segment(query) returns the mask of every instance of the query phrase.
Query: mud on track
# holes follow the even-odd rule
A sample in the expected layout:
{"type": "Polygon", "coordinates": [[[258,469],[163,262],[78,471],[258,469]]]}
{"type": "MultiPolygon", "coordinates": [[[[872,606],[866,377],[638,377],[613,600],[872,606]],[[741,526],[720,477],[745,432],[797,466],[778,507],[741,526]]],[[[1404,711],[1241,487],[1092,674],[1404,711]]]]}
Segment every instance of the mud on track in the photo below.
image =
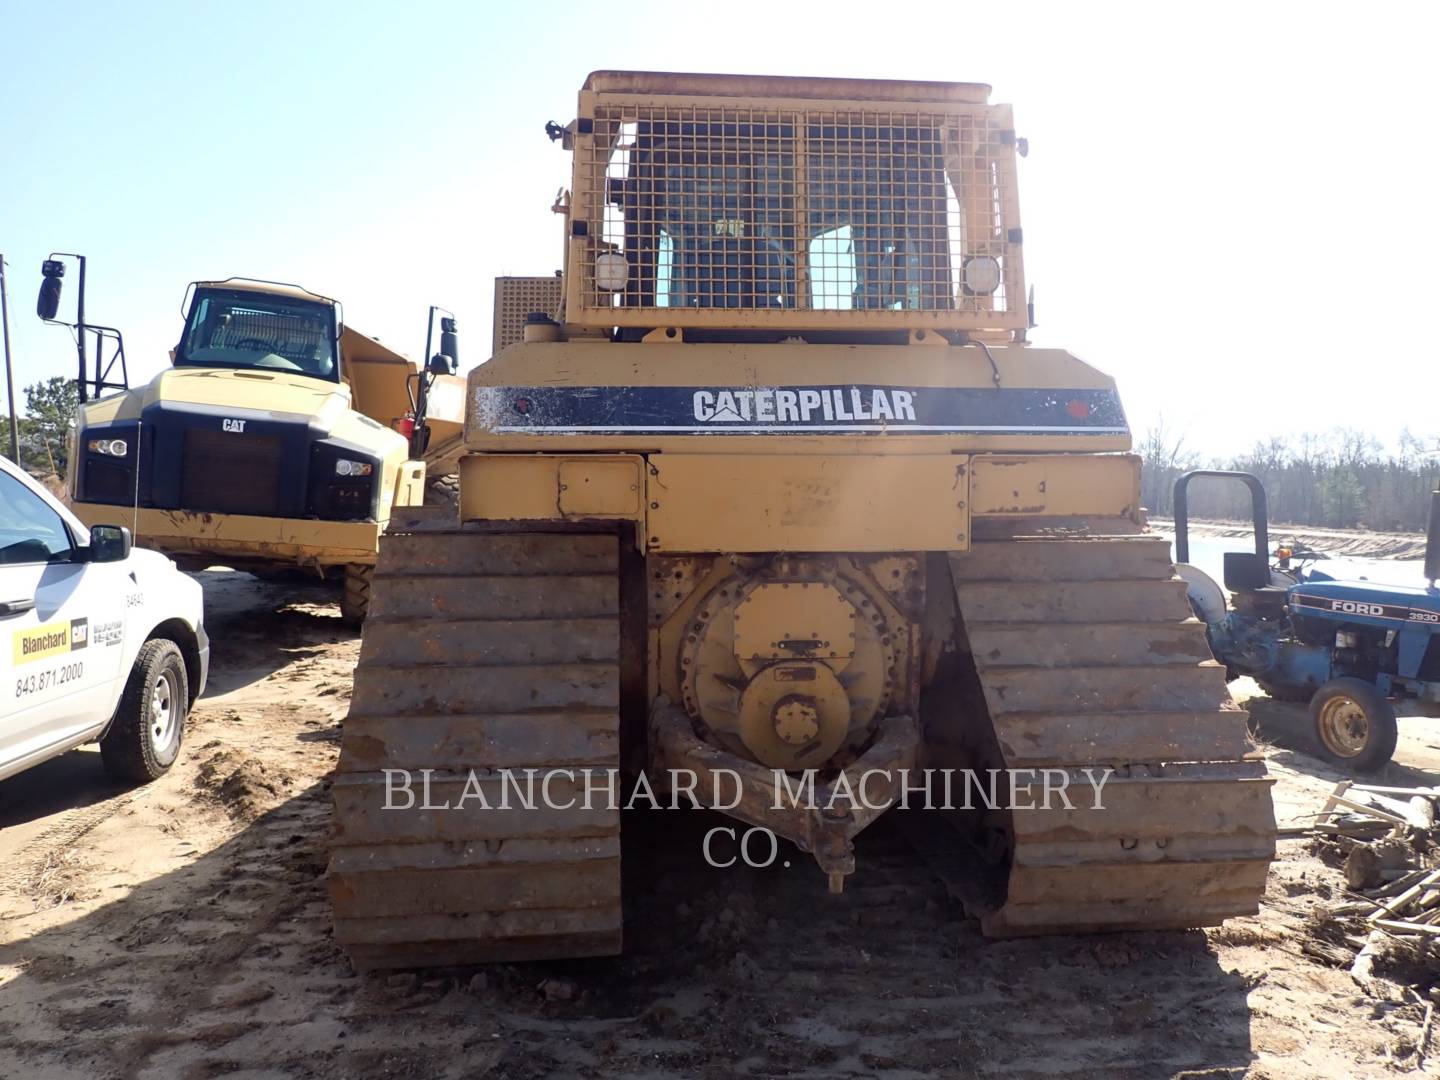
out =
{"type": "MultiPolygon", "coordinates": [[[[734,1075],[805,1077],[1379,1077],[1415,1072],[1414,1044],[1423,1007],[1410,998],[1387,1004],[1363,996],[1346,974],[1303,953],[1305,915],[1342,887],[1339,873],[1310,854],[1305,839],[1283,839],[1261,915],[1209,931],[986,942],[915,845],[913,823],[893,813],[860,838],[857,872],[843,897],[830,897],[810,860],[786,848],[768,870],[710,869],[700,856],[704,830],[725,820],[703,812],[633,812],[624,819],[626,955],[614,960],[354,976],[331,941],[322,875],[329,809],[325,787],[358,647],[324,589],[211,573],[206,580],[216,664],[215,692],[197,712],[181,765],[156,786],[127,792],[105,785],[89,750],[69,755],[37,782],[0,784],[0,1077],[729,1077],[734,1075]]],[[[1282,707],[1261,701],[1282,825],[1316,809],[1335,777],[1307,754],[1303,726],[1282,707]]],[[[1397,782],[1440,781],[1440,723],[1403,719],[1397,782]]]]}

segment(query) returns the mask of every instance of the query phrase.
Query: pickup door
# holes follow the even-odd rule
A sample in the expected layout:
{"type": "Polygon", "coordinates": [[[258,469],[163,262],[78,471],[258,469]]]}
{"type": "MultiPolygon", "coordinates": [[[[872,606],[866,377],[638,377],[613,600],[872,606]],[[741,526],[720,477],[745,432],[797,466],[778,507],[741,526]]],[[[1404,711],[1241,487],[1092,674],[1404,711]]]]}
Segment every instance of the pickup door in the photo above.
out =
{"type": "Polygon", "coordinates": [[[0,777],[56,751],[62,744],[76,744],[96,735],[112,716],[119,694],[127,601],[138,589],[125,562],[93,564],[83,561],[88,549],[80,546],[61,515],[36,491],[14,476],[0,471],[0,777]]]}

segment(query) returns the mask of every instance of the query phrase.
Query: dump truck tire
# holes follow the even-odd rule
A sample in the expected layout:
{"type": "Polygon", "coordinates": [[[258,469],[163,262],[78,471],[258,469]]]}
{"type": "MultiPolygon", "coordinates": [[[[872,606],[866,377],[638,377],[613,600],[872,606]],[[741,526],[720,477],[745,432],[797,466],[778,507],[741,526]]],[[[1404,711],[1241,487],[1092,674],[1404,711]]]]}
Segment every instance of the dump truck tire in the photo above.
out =
{"type": "Polygon", "coordinates": [[[355,627],[361,626],[367,616],[371,597],[374,566],[350,564],[345,566],[341,610],[342,619],[349,625],[355,627]]]}
{"type": "Polygon", "coordinates": [[[617,954],[621,944],[620,844],[619,791],[619,539],[613,535],[468,532],[454,527],[384,536],[332,793],[335,821],[328,875],[336,939],[357,970],[617,954]]]}
{"type": "Polygon", "coordinates": [[[1264,762],[1251,759],[1245,713],[1229,698],[1224,669],[1211,658],[1202,623],[1191,616],[1185,583],[1175,576],[1165,539],[1140,535],[982,542],[948,558],[959,610],[1003,765],[1037,784],[1028,801],[1039,803],[1040,779],[1068,782],[1073,809],[1047,796],[1048,809],[1012,810],[1008,876],[1003,902],[981,918],[983,931],[994,936],[1206,926],[1256,911],[1276,844],[1274,813],[1264,762]],[[1107,778],[1096,797],[1092,779],[1107,778]]]}
{"type": "Polygon", "coordinates": [[[458,473],[427,479],[423,505],[448,508],[458,510],[460,498],[459,479],[458,473]]]}

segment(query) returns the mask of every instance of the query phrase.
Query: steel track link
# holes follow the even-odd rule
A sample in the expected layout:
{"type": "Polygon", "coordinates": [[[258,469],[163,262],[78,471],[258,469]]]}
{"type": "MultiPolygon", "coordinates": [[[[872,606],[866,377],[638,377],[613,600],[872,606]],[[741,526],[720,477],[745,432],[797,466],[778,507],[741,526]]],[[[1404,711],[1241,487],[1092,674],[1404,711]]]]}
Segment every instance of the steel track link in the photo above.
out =
{"type": "Polygon", "coordinates": [[[358,970],[614,954],[621,946],[619,819],[599,779],[588,810],[580,771],[618,769],[619,552],[615,536],[469,532],[453,528],[383,538],[333,793],[335,820],[328,875],[338,942],[358,970]]]}
{"type": "Polygon", "coordinates": [[[1193,618],[1163,538],[1138,536],[1073,539],[1023,539],[984,543],[949,559],[959,609],[1001,754],[1008,769],[1064,769],[1074,810],[1052,797],[1050,809],[1014,810],[1011,816],[1013,847],[1004,903],[981,918],[986,934],[1004,936],[1079,931],[1197,927],[1256,911],[1276,842],[1270,779],[1248,740],[1245,715],[1229,697],[1223,669],[1210,658],[1202,624],[1193,618]],[[1096,803],[1090,778],[1114,768],[1096,803]]]}

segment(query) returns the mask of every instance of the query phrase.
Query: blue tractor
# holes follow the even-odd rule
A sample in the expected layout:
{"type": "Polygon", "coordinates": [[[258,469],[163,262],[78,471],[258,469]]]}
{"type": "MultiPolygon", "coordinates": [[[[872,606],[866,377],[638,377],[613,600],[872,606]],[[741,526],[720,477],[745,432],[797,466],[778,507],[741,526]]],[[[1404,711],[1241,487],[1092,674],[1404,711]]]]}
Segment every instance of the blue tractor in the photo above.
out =
{"type": "Polygon", "coordinates": [[[1440,523],[1440,490],[1432,494],[1424,571],[1428,586],[1412,587],[1339,580],[1316,568],[1304,569],[1307,556],[1282,548],[1271,562],[1265,490],[1259,479],[1250,473],[1200,469],[1181,476],[1175,484],[1175,559],[1197,616],[1205,622],[1211,650],[1233,678],[1248,674],[1275,699],[1307,701],[1322,756],[1354,771],[1375,771],[1391,759],[1397,740],[1395,701],[1408,700],[1423,715],[1440,716],[1440,523]],[[1187,488],[1195,477],[1219,477],[1244,482],[1251,492],[1255,537],[1254,552],[1226,552],[1222,576],[1230,600],[1210,576],[1189,563],[1187,488]]]}

